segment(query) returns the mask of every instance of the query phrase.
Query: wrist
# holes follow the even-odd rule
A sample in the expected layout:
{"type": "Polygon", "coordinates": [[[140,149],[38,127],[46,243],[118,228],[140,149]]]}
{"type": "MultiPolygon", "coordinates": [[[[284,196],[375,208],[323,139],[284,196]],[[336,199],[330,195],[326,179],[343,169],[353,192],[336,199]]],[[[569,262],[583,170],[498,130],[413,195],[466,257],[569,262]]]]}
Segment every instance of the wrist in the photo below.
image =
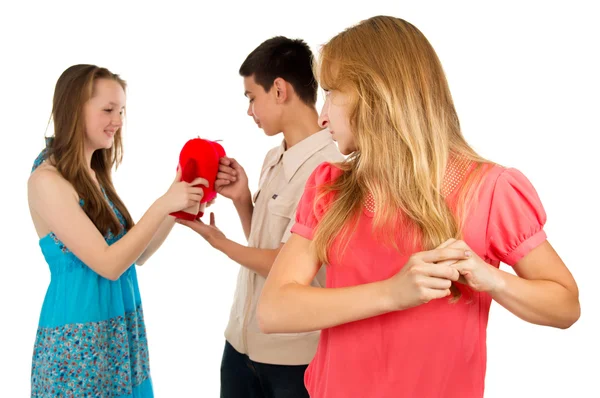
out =
{"type": "Polygon", "coordinates": [[[151,210],[154,210],[155,213],[159,215],[164,217],[168,216],[171,212],[170,212],[164,196],[162,196],[156,200],[151,207],[151,210]]]}
{"type": "Polygon", "coordinates": [[[245,206],[252,203],[252,199],[251,194],[249,189],[246,189],[243,194],[242,194],[238,197],[232,199],[233,202],[236,207],[240,207],[245,206]]]}
{"type": "Polygon", "coordinates": [[[212,237],[208,242],[211,246],[219,251],[220,251],[229,256],[227,248],[228,248],[228,244],[229,240],[226,237],[222,236],[218,236],[216,237],[212,237]]]}
{"type": "Polygon", "coordinates": [[[501,294],[505,291],[506,287],[506,277],[510,275],[500,270],[500,269],[495,267],[488,264],[491,269],[492,279],[493,281],[488,292],[490,295],[494,295],[501,294]]]}
{"type": "Polygon", "coordinates": [[[390,279],[386,279],[375,283],[375,288],[376,300],[375,300],[378,311],[382,313],[386,313],[396,311],[401,309],[394,300],[393,287],[390,279]]]}

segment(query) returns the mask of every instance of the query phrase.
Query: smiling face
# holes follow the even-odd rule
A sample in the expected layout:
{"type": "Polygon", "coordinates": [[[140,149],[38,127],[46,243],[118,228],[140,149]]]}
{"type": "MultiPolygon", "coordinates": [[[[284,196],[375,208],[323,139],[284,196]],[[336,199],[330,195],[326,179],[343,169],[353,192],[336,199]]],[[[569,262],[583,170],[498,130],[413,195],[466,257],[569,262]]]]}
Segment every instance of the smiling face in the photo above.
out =
{"type": "Polygon", "coordinates": [[[114,137],[122,126],[125,109],[126,96],[123,88],[117,81],[109,79],[99,79],[94,82],[93,96],[84,104],[85,130],[85,142],[87,147],[92,150],[103,149],[110,149],[114,141],[114,137]]]}

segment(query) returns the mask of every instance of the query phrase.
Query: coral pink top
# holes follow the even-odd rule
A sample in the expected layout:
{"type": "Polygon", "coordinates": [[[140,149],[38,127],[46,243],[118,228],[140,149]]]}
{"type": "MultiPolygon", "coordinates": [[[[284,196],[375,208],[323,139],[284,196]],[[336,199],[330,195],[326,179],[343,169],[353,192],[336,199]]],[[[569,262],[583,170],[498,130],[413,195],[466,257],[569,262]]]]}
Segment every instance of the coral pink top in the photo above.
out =
{"type": "MultiPolygon", "coordinates": [[[[486,330],[491,299],[489,294],[463,290],[463,296],[458,303],[451,304],[447,298],[432,301],[420,306],[330,328],[322,331],[317,352],[305,375],[305,382],[311,398],[396,398],[400,397],[429,398],[483,398],[486,366],[486,330]]],[[[547,240],[543,227],[547,216],[534,188],[523,174],[516,170],[493,165],[483,177],[477,202],[468,210],[463,235],[465,242],[485,261],[495,266],[502,262],[512,266],[533,249],[547,240]]],[[[372,234],[372,214],[365,207],[345,252],[340,256],[329,255],[331,263],[327,269],[327,288],[335,288],[364,284],[386,279],[399,272],[415,249],[402,250],[403,254],[381,244],[372,234]]],[[[312,240],[315,229],[333,195],[329,194],[313,207],[318,185],[333,181],[343,172],[329,163],[322,163],[313,173],[308,181],[297,211],[296,223],[291,232],[312,240]]],[[[451,202],[457,189],[446,197],[451,202]]]]}

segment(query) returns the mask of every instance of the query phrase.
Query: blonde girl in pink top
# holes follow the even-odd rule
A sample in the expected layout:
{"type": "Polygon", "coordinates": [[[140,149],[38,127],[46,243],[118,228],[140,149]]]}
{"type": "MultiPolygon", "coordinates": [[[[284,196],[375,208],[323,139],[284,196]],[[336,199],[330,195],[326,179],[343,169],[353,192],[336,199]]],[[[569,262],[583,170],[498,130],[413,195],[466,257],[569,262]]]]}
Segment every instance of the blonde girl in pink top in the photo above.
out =
{"type": "Polygon", "coordinates": [[[264,333],[291,333],[322,330],[318,350],[304,377],[311,398],[352,397],[384,398],[409,397],[475,398],[483,396],[486,364],[486,325],[492,299],[526,322],[567,329],[579,318],[578,288],[568,269],[545,237],[546,214],[534,187],[519,170],[503,167],[479,156],[463,138],[443,69],[431,45],[418,29],[402,19],[380,16],[366,20],[334,37],[322,48],[319,69],[320,83],[328,94],[319,120],[323,127],[329,127],[342,153],[350,156],[341,164],[323,163],[312,173],[297,211],[294,233],[281,251],[269,275],[259,304],[258,317],[264,333]],[[327,264],[327,289],[309,286],[322,263],[327,264]],[[500,261],[514,268],[517,276],[499,269],[500,261]]]}

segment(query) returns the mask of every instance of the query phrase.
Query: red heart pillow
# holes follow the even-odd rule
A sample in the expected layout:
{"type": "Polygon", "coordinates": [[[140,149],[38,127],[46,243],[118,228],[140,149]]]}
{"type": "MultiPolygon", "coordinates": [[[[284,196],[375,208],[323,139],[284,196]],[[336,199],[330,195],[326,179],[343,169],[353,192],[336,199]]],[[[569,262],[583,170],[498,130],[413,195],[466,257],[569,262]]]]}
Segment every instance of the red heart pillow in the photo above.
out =
{"type": "MultiPolygon", "coordinates": [[[[212,200],[216,197],[217,193],[214,186],[218,171],[220,158],[225,156],[225,152],[222,146],[216,142],[200,138],[196,138],[188,141],[184,146],[181,151],[179,159],[179,165],[182,170],[182,181],[190,182],[199,177],[206,179],[210,183],[208,187],[201,185],[204,194],[201,203],[205,203],[212,200]]],[[[170,214],[175,217],[192,221],[203,216],[203,211],[199,211],[196,215],[190,213],[183,210],[170,214]]]]}

